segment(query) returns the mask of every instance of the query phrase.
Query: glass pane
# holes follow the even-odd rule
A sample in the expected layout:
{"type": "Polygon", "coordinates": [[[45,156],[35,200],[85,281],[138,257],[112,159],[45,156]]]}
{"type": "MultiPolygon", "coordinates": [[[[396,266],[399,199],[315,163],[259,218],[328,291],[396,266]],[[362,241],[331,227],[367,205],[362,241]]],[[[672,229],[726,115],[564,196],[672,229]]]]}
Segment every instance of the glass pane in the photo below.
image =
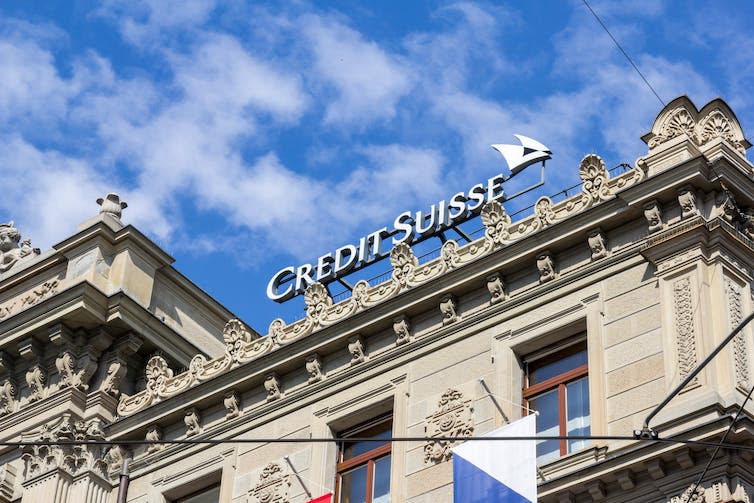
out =
{"type": "Polygon", "coordinates": [[[373,503],[389,503],[390,499],[390,482],[391,456],[389,455],[375,461],[374,474],[373,503]]]}
{"type": "Polygon", "coordinates": [[[353,434],[352,436],[364,438],[373,438],[380,441],[345,442],[343,451],[342,462],[352,458],[381,446],[385,445],[389,443],[386,439],[392,438],[392,421],[386,421],[365,430],[353,434]]]}
{"type": "Polygon", "coordinates": [[[587,364],[587,351],[584,349],[575,353],[542,365],[537,365],[536,361],[529,364],[529,386],[533,385],[572,370],[581,366],[587,364]]]}
{"type": "MultiPolygon", "coordinates": [[[[583,378],[573,382],[566,384],[566,400],[567,404],[566,413],[567,419],[566,430],[568,435],[588,436],[590,433],[589,400],[588,377],[583,378]]],[[[589,440],[568,440],[568,452],[570,452],[587,447],[589,444],[589,440]]]]}
{"type": "Polygon", "coordinates": [[[217,486],[185,498],[179,499],[177,503],[219,503],[220,488],[221,487],[217,486]]]}
{"type": "MultiPolygon", "coordinates": [[[[556,436],[560,434],[559,425],[558,400],[558,394],[557,389],[539,395],[535,398],[529,400],[529,408],[539,412],[539,414],[536,420],[537,426],[537,435],[545,435],[556,436]]],[[[537,441],[537,459],[538,463],[545,463],[557,459],[560,455],[560,440],[552,439],[554,440],[541,440],[537,441]]]]}
{"type": "Polygon", "coordinates": [[[366,503],[366,497],[367,465],[362,465],[350,471],[343,473],[340,480],[340,503],[366,503]]]}

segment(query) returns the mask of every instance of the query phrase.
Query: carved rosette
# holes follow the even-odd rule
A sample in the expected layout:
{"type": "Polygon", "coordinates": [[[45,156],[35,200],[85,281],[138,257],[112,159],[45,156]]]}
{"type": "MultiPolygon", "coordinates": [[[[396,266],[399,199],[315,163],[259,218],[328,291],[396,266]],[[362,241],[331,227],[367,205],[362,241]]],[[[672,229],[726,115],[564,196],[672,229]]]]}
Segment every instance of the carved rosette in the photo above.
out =
{"type": "Polygon", "coordinates": [[[591,254],[591,260],[597,260],[606,257],[608,254],[606,237],[603,231],[599,228],[591,231],[587,234],[587,239],[591,254]]]}
{"type": "Polygon", "coordinates": [[[365,348],[365,344],[362,335],[356,335],[348,340],[348,350],[351,356],[350,364],[355,365],[364,362],[366,359],[365,348]]]}
{"type": "Polygon", "coordinates": [[[418,260],[409,245],[404,242],[397,245],[390,251],[390,261],[393,268],[392,278],[402,288],[408,287],[413,277],[415,271],[419,266],[418,260]]]}
{"type": "Polygon", "coordinates": [[[411,336],[411,329],[410,318],[405,314],[398,317],[393,320],[393,328],[395,336],[396,341],[396,345],[401,345],[410,342],[411,336]]]}
{"type": "Polygon", "coordinates": [[[250,493],[257,503],[289,503],[290,476],[284,469],[280,463],[272,462],[263,468],[261,472],[257,483],[250,491],[250,493]]]}
{"type": "Polygon", "coordinates": [[[304,292],[304,300],[306,307],[307,317],[312,320],[315,324],[322,324],[326,317],[327,310],[333,303],[331,298],[326,288],[323,284],[317,282],[310,285],[304,292]]]}
{"type": "Polygon", "coordinates": [[[442,317],[442,322],[444,326],[455,322],[459,319],[457,298],[452,294],[449,293],[444,295],[440,300],[439,307],[442,317]]]}
{"type": "Polygon", "coordinates": [[[308,376],[308,382],[311,384],[323,380],[325,376],[322,369],[322,364],[320,356],[315,353],[310,355],[306,359],[305,366],[308,376]]]}
{"type": "MultiPolygon", "coordinates": [[[[683,379],[693,370],[697,363],[696,335],[694,318],[691,281],[687,276],[673,283],[676,337],[676,342],[678,361],[678,368],[679,378],[683,379]]],[[[688,384],[693,385],[698,383],[698,377],[688,384]]]]}
{"type": "Polygon", "coordinates": [[[588,199],[587,206],[596,202],[606,200],[612,196],[610,188],[608,184],[609,174],[601,157],[595,154],[591,154],[584,157],[581,162],[579,168],[579,175],[583,184],[583,193],[588,199]]]}
{"type": "Polygon", "coordinates": [[[240,394],[235,390],[231,390],[226,392],[223,399],[223,404],[225,408],[226,412],[226,420],[231,419],[237,417],[241,415],[241,411],[240,407],[241,403],[240,394]]]}
{"type": "MultiPolygon", "coordinates": [[[[473,409],[470,399],[464,399],[463,394],[455,389],[449,389],[440,397],[437,410],[426,418],[425,432],[427,437],[467,437],[472,436],[474,430],[473,415],[473,409]]],[[[451,448],[456,444],[447,440],[428,440],[424,447],[424,463],[436,463],[448,460],[452,455],[451,448]]]]}
{"type": "Polygon", "coordinates": [[[494,200],[487,203],[482,207],[481,214],[481,219],[485,228],[485,238],[496,247],[501,246],[509,240],[510,234],[508,229],[511,223],[511,218],[506,212],[503,206],[497,201],[494,200]]]}
{"type": "Polygon", "coordinates": [[[266,400],[268,402],[280,399],[282,396],[281,384],[280,377],[274,372],[269,374],[265,377],[264,386],[267,395],[266,400]]]}
{"type": "Polygon", "coordinates": [[[505,299],[505,286],[502,278],[499,273],[494,273],[486,278],[487,288],[490,294],[490,306],[501,302],[505,299]]]}
{"type": "Polygon", "coordinates": [[[544,283],[552,280],[556,278],[556,274],[554,260],[552,254],[548,251],[544,251],[537,256],[536,263],[539,273],[539,282],[544,283]]]}
{"type": "Polygon", "coordinates": [[[662,215],[660,203],[656,200],[653,200],[643,205],[644,215],[648,223],[648,231],[651,233],[661,230],[663,227],[662,215]]]}
{"type": "MultiPolygon", "coordinates": [[[[748,390],[750,383],[750,376],[748,352],[747,341],[743,334],[739,333],[733,340],[733,352],[736,384],[740,389],[748,390]]],[[[731,278],[726,277],[724,282],[726,299],[728,307],[728,314],[729,326],[731,330],[741,322],[743,318],[743,311],[741,287],[734,282],[731,278]]]]}

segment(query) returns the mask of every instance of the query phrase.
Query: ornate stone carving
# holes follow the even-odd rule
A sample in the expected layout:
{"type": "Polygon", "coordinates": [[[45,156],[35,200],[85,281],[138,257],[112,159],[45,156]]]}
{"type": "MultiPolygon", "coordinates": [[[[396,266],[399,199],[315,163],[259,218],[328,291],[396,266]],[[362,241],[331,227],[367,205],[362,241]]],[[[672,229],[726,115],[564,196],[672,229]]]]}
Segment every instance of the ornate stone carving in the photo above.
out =
{"type": "MultiPolygon", "coordinates": [[[[750,385],[750,375],[747,342],[743,334],[739,333],[733,340],[733,350],[736,385],[742,389],[748,389],[750,385]]],[[[729,326],[731,330],[739,324],[743,318],[743,305],[741,287],[734,282],[731,278],[726,277],[724,281],[726,298],[728,309],[728,314],[729,326]]]]}
{"type": "Polygon", "coordinates": [[[4,273],[19,263],[34,257],[40,254],[39,248],[32,248],[30,240],[28,238],[22,241],[18,229],[14,227],[13,221],[6,224],[0,224],[0,273],[4,273]]]}
{"type": "MultiPolygon", "coordinates": [[[[462,437],[471,436],[474,430],[473,415],[473,409],[470,399],[464,399],[463,394],[455,389],[449,389],[440,397],[437,410],[426,418],[425,432],[427,437],[462,437]]],[[[451,449],[455,443],[444,440],[428,440],[424,447],[424,463],[447,461],[451,456],[451,449]]]]}
{"type": "Polygon", "coordinates": [[[654,148],[663,143],[682,134],[686,134],[692,141],[695,140],[695,131],[696,123],[687,109],[683,107],[678,107],[670,112],[663,121],[657,134],[649,140],[648,145],[650,148],[654,148]]]}
{"type": "Polygon", "coordinates": [[[713,217],[720,217],[732,225],[740,218],[741,213],[733,195],[730,191],[726,190],[720,192],[715,195],[715,205],[712,214],[713,217]]]}
{"type": "Polygon", "coordinates": [[[14,382],[10,377],[0,381],[0,417],[14,412],[16,408],[16,388],[14,382]]]}
{"type": "Polygon", "coordinates": [[[734,144],[738,148],[742,147],[738,143],[735,137],[729,120],[719,111],[714,111],[706,117],[700,123],[700,143],[704,144],[713,139],[720,137],[734,144]]]}
{"type": "Polygon", "coordinates": [[[601,157],[594,154],[589,154],[582,159],[579,168],[579,175],[583,183],[583,191],[589,200],[587,204],[592,204],[595,202],[608,199],[612,196],[610,188],[607,182],[609,178],[609,174],[601,157]]]}
{"type": "Polygon", "coordinates": [[[653,200],[643,205],[644,215],[648,223],[648,231],[651,233],[661,230],[663,226],[661,208],[659,203],[657,200],[653,200]]]}
{"type": "Polygon", "coordinates": [[[118,445],[114,445],[107,450],[103,459],[107,466],[107,471],[110,475],[112,479],[117,476],[122,468],[124,459],[131,456],[128,450],[118,445]]]}
{"type": "Polygon", "coordinates": [[[459,315],[457,311],[458,306],[457,299],[454,295],[449,293],[444,295],[440,300],[439,306],[442,317],[442,324],[447,325],[455,322],[459,319],[459,315]]]}
{"type": "Polygon", "coordinates": [[[189,437],[196,435],[202,432],[201,421],[200,414],[198,409],[192,407],[185,411],[184,421],[186,428],[186,436],[189,437]]]}
{"type": "Polygon", "coordinates": [[[357,335],[348,339],[348,350],[351,356],[350,364],[355,365],[363,362],[366,360],[365,345],[362,335],[357,335]]]}
{"type": "Polygon", "coordinates": [[[223,401],[223,404],[226,410],[226,420],[231,419],[237,417],[241,415],[241,411],[240,407],[241,403],[240,398],[240,394],[235,390],[230,390],[225,393],[223,401]]]}
{"type": "Polygon", "coordinates": [[[173,377],[173,372],[169,367],[166,360],[160,355],[154,355],[149,359],[145,368],[145,375],[147,380],[146,385],[146,390],[151,394],[156,396],[165,386],[165,382],[169,379],[173,377]]]}
{"type": "Polygon", "coordinates": [[[225,350],[227,355],[235,362],[240,362],[243,356],[245,344],[251,341],[252,337],[244,324],[239,319],[233,319],[227,322],[223,330],[223,338],[226,347],[225,350]]]}
{"type": "Polygon", "coordinates": [[[750,239],[754,240],[754,208],[747,208],[741,212],[741,229],[744,234],[750,239]]]}
{"type": "Polygon", "coordinates": [[[678,202],[682,212],[680,217],[684,219],[699,215],[699,210],[697,206],[697,202],[696,193],[694,187],[690,185],[686,185],[677,190],[677,194],[678,202]]]}
{"type": "Polygon", "coordinates": [[[501,302],[505,299],[505,286],[502,278],[499,273],[494,273],[486,278],[487,288],[490,294],[490,306],[501,302]]]}
{"type": "Polygon", "coordinates": [[[119,361],[111,361],[108,366],[105,376],[101,385],[100,390],[112,396],[117,398],[120,393],[120,383],[127,370],[125,364],[119,361]]]}
{"type": "Polygon", "coordinates": [[[318,354],[315,353],[310,355],[306,358],[305,367],[308,374],[308,382],[311,384],[323,380],[325,376],[322,370],[322,363],[320,358],[318,354]]]}
{"type": "Polygon", "coordinates": [[[591,251],[591,260],[597,260],[606,257],[608,254],[606,237],[604,233],[601,229],[598,228],[591,231],[587,234],[587,239],[589,247],[591,251]]]}
{"type": "Polygon", "coordinates": [[[266,398],[268,402],[276,400],[282,398],[281,384],[279,376],[275,373],[270,373],[265,377],[264,386],[267,393],[267,398],[266,398]]]}
{"type": "Polygon", "coordinates": [[[705,491],[704,487],[700,486],[696,486],[696,484],[691,484],[681,495],[671,498],[667,503],[706,503],[705,491]]]}
{"type": "Polygon", "coordinates": [[[96,371],[97,365],[97,361],[88,353],[78,359],[70,350],[65,350],[56,360],[56,365],[59,375],[59,383],[60,388],[72,387],[78,389],[87,390],[89,381],[96,371]]]}
{"type": "Polygon", "coordinates": [[[45,385],[47,377],[46,372],[41,364],[34,364],[26,371],[26,381],[28,385],[30,394],[29,397],[29,402],[34,402],[43,399],[45,396],[45,385]]]}
{"type": "Polygon", "coordinates": [[[115,193],[109,193],[103,198],[99,198],[96,200],[97,204],[101,206],[99,214],[107,214],[119,220],[120,220],[122,214],[122,210],[128,207],[126,201],[121,201],[119,195],[115,193]]]}
{"type": "Polygon", "coordinates": [[[410,342],[411,336],[411,326],[410,319],[407,315],[403,314],[393,320],[393,328],[396,340],[396,345],[401,345],[410,342]]]}
{"type": "Polygon", "coordinates": [[[534,208],[534,216],[538,225],[536,226],[543,228],[548,226],[556,221],[556,216],[551,199],[547,196],[543,196],[536,201],[534,208]]]}
{"type": "Polygon", "coordinates": [[[257,503],[289,503],[288,495],[290,486],[290,475],[286,473],[282,465],[273,461],[262,469],[257,483],[250,492],[255,499],[257,503]]]}
{"type": "Polygon", "coordinates": [[[508,228],[511,223],[511,218],[506,212],[503,206],[497,201],[493,200],[485,204],[481,211],[481,219],[485,228],[485,237],[495,246],[501,246],[509,239],[510,235],[508,228]]]}
{"type": "Polygon", "coordinates": [[[536,263],[539,273],[539,282],[544,283],[552,280],[556,278],[555,266],[552,254],[548,251],[544,251],[537,256],[536,263]]]}
{"type": "Polygon", "coordinates": [[[151,425],[147,430],[145,436],[146,441],[150,442],[147,446],[146,453],[149,454],[157,452],[165,448],[166,444],[156,443],[151,442],[156,442],[163,440],[163,435],[162,431],[160,427],[156,425],[151,425]]]}
{"type": "Polygon", "coordinates": [[[25,463],[25,481],[53,470],[60,469],[73,476],[89,471],[96,473],[99,477],[107,478],[107,465],[103,458],[104,446],[92,444],[60,444],[56,442],[65,441],[104,441],[104,435],[97,420],[87,422],[75,420],[69,415],[64,415],[55,422],[42,425],[40,430],[22,435],[22,439],[28,441],[51,442],[50,444],[25,446],[22,457],[25,463]]]}
{"type": "Polygon", "coordinates": [[[15,314],[42,301],[51,296],[57,293],[57,288],[60,282],[58,279],[53,279],[42,284],[34,288],[29,292],[11,300],[0,306],[0,320],[15,314]]]}
{"type": "Polygon", "coordinates": [[[416,269],[419,265],[418,260],[409,245],[404,242],[397,245],[390,251],[390,261],[393,268],[392,278],[402,288],[406,288],[410,283],[416,269]]]}
{"type": "MultiPolygon", "coordinates": [[[[680,379],[684,379],[693,369],[697,363],[696,334],[695,329],[691,282],[690,278],[686,277],[673,282],[675,316],[676,342],[678,357],[678,371],[680,379]]],[[[695,378],[689,385],[697,384],[699,378],[695,378]]]]}
{"type": "Polygon", "coordinates": [[[327,309],[332,305],[332,300],[325,286],[318,282],[310,285],[304,293],[304,300],[306,308],[307,317],[311,319],[316,323],[319,324],[324,320],[327,313],[327,309]]]}

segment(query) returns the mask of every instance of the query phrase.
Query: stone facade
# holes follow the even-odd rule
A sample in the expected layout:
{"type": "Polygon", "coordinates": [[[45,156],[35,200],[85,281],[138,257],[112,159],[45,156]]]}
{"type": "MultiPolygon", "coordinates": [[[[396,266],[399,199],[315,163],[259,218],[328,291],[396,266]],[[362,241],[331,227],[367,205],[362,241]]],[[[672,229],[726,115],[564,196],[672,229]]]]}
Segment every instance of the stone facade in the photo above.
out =
{"type": "MultiPolygon", "coordinates": [[[[101,213],[80,225],[75,234],[44,253],[32,249],[12,223],[0,225],[4,269],[0,269],[0,431],[3,440],[42,441],[24,448],[0,447],[0,502],[114,502],[118,470],[131,457],[129,503],[166,503],[218,484],[222,503],[268,502],[301,503],[335,487],[337,450],[336,442],[306,442],[309,438],[328,439],[373,418],[391,413],[393,436],[425,439],[391,445],[391,503],[452,502],[452,444],[446,436],[482,435],[522,415],[525,361],[575,337],[586,342],[591,435],[626,438],[596,441],[538,467],[540,503],[605,501],[610,503],[741,502],[754,500],[754,470],[748,450],[725,449],[698,488],[694,482],[711,455],[704,446],[637,441],[630,438],[646,416],[752,309],[754,168],[744,156],[749,145],[732,111],[718,98],[699,110],[684,96],[664,107],[647,136],[648,152],[633,168],[614,176],[599,156],[587,155],[577,167],[582,190],[561,201],[540,197],[529,214],[513,222],[500,203],[486,203],[479,216],[486,232],[471,243],[444,242],[438,257],[421,263],[408,245],[397,245],[389,255],[393,273],[383,284],[356,283],[350,297],[335,303],[323,285],[313,284],[305,294],[306,316],[290,324],[275,319],[264,336],[254,331],[171,267],[172,259],[137,230],[121,221],[126,204],[114,193],[100,199],[101,213]],[[291,443],[232,443],[233,439],[295,438],[291,443]],[[59,440],[112,441],[114,446],[59,444],[59,440]],[[230,443],[206,445],[183,442],[226,438],[230,443]]],[[[719,441],[752,383],[752,328],[746,328],[651,423],[661,437],[719,441]]],[[[727,442],[753,446],[751,403],[727,442]]]]}

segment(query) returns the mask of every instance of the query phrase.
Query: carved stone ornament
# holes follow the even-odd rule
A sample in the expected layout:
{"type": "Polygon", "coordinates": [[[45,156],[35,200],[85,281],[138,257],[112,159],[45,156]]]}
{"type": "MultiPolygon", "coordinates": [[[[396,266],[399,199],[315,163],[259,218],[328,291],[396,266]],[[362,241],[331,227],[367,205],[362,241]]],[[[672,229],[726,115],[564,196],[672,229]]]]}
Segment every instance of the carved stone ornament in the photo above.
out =
{"type": "MultiPolygon", "coordinates": [[[[694,317],[694,310],[691,281],[687,276],[673,283],[675,315],[676,340],[678,363],[678,370],[679,378],[683,379],[694,369],[697,364],[697,358],[696,337],[694,317]]],[[[689,385],[698,383],[698,376],[689,385]]]]}
{"type": "Polygon", "coordinates": [[[36,304],[56,294],[61,281],[58,279],[52,279],[41,284],[19,298],[14,298],[0,306],[0,320],[4,319],[36,304]]]}
{"type": "Polygon", "coordinates": [[[729,190],[723,190],[725,191],[715,194],[715,205],[713,211],[713,217],[722,217],[724,220],[733,225],[740,217],[741,212],[740,211],[733,195],[729,190]]]}
{"type": "Polygon", "coordinates": [[[266,399],[268,402],[276,400],[282,398],[281,384],[279,376],[275,373],[269,373],[265,378],[264,385],[267,395],[266,399]]]}
{"type": "Polygon", "coordinates": [[[250,493],[257,503],[289,503],[288,495],[291,483],[290,476],[284,469],[280,463],[272,462],[263,468],[260,474],[257,484],[251,489],[250,493]]]}
{"type": "Polygon", "coordinates": [[[196,435],[202,432],[202,428],[200,423],[201,419],[198,409],[192,407],[185,412],[184,418],[184,422],[186,426],[186,436],[189,437],[196,435]]]}
{"type": "Polygon", "coordinates": [[[414,272],[419,265],[418,260],[409,245],[404,242],[395,246],[390,253],[390,261],[393,268],[392,278],[402,288],[408,287],[412,278],[413,278],[414,272]]]}
{"type": "Polygon", "coordinates": [[[696,484],[693,484],[687,488],[681,495],[671,498],[667,503],[706,503],[705,491],[704,487],[700,486],[696,487],[695,488],[696,484]]]}
{"type": "Polygon", "coordinates": [[[539,282],[544,283],[552,280],[556,278],[555,266],[552,254],[548,251],[545,251],[537,256],[536,263],[539,273],[539,282]]]}
{"type": "MultiPolygon", "coordinates": [[[[155,425],[151,425],[147,430],[145,436],[145,440],[149,442],[155,442],[163,440],[163,435],[162,431],[160,427],[155,425]]],[[[166,444],[156,443],[151,443],[147,445],[146,453],[149,454],[160,451],[166,447],[166,444]]]]}
{"type": "Polygon", "coordinates": [[[493,200],[485,204],[482,208],[481,213],[481,217],[485,230],[485,238],[496,246],[501,246],[509,239],[510,235],[508,228],[511,223],[511,218],[506,212],[503,206],[497,201],[493,200]]]}
{"type": "Polygon", "coordinates": [[[146,390],[151,394],[158,395],[160,390],[164,388],[166,379],[167,380],[173,376],[173,371],[169,368],[166,360],[160,355],[154,355],[149,359],[145,368],[145,376],[147,380],[146,385],[146,390]]]}
{"type": "Polygon", "coordinates": [[[327,313],[327,309],[333,304],[332,299],[329,294],[326,287],[322,284],[317,282],[310,285],[304,292],[304,300],[306,308],[307,317],[319,324],[324,320],[327,313]]]}
{"type": "Polygon", "coordinates": [[[749,239],[754,240],[754,208],[747,208],[741,212],[741,230],[749,239]]]}
{"type": "MultiPolygon", "coordinates": [[[[733,350],[736,384],[740,389],[747,390],[750,386],[750,376],[748,350],[747,339],[740,332],[733,340],[733,350]]],[[[729,327],[735,327],[743,320],[743,303],[741,287],[729,277],[725,277],[724,283],[725,289],[726,303],[728,307],[728,319],[729,327]]]]}
{"type": "Polygon", "coordinates": [[[362,335],[357,335],[348,339],[348,350],[351,356],[350,364],[355,365],[364,362],[366,359],[365,348],[365,344],[362,335]]]}
{"type": "Polygon", "coordinates": [[[97,368],[97,361],[91,355],[87,353],[79,359],[70,351],[66,350],[60,356],[56,358],[56,365],[59,375],[59,384],[60,388],[70,387],[86,391],[90,380],[97,368]]]}
{"type": "Polygon", "coordinates": [[[235,362],[239,362],[243,354],[245,344],[251,341],[252,337],[244,324],[239,319],[233,319],[227,322],[223,330],[223,339],[225,343],[225,350],[227,355],[235,362]]]}
{"type": "Polygon", "coordinates": [[[606,257],[608,254],[606,237],[603,231],[599,228],[591,231],[587,234],[587,239],[591,254],[591,260],[597,260],[606,257]]]}
{"type": "Polygon", "coordinates": [[[14,412],[17,406],[16,401],[16,388],[12,378],[7,378],[0,382],[0,417],[14,412]]]}
{"type": "Polygon", "coordinates": [[[55,442],[68,441],[104,441],[104,434],[97,420],[85,421],[76,420],[69,415],[64,415],[55,422],[42,425],[40,430],[22,435],[22,439],[27,441],[52,442],[45,445],[28,445],[24,447],[23,459],[25,464],[24,481],[28,480],[54,470],[61,470],[73,476],[91,471],[103,478],[107,478],[107,464],[103,458],[105,446],[92,444],[60,444],[55,442]]]}
{"type": "Polygon", "coordinates": [[[103,459],[107,465],[107,470],[111,478],[117,477],[122,467],[124,459],[131,457],[130,451],[118,445],[114,445],[107,450],[103,459]]]}
{"type": "Polygon", "coordinates": [[[681,218],[684,219],[699,215],[699,210],[697,206],[697,202],[696,193],[694,187],[689,184],[678,189],[677,194],[678,202],[681,209],[681,218]]]}
{"type": "Polygon", "coordinates": [[[608,184],[609,175],[604,162],[601,157],[595,154],[589,154],[582,159],[579,168],[579,175],[583,183],[583,191],[585,196],[589,198],[588,204],[592,204],[595,202],[608,199],[612,196],[610,188],[608,184]]]}
{"type": "Polygon", "coordinates": [[[325,376],[322,369],[322,364],[320,356],[315,353],[310,355],[306,358],[305,367],[308,374],[308,382],[311,384],[323,380],[325,376]]]}
{"type": "Polygon", "coordinates": [[[45,385],[47,377],[46,372],[40,364],[35,364],[28,369],[25,376],[29,390],[29,402],[34,402],[43,399],[45,396],[45,385]]]}
{"type": "Polygon", "coordinates": [[[107,367],[106,374],[100,387],[100,390],[112,396],[117,398],[120,393],[120,384],[122,379],[125,375],[127,369],[125,364],[119,361],[111,361],[107,367]]]}
{"type": "Polygon", "coordinates": [[[393,328],[395,336],[396,341],[396,345],[401,345],[410,342],[411,336],[411,327],[410,318],[405,314],[398,317],[393,320],[393,328]]]}
{"type": "Polygon", "coordinates": [[[453,294],[445,294],[440,300],[439,307],[442,317],[442,324],[447,325],[455,322],[459,319],[459,315],[457,311],[458,306],[457,299],[453,294]]]}
{"type": "Polygon", "coordinates": [[[661,230],[663,226],[661,208],[659,203],[657,200],[653,200],[643,205],[644,215],[648,223],[648,231],[651,233],[661,230]]]}
{"type": "Polygon", "coordinates": [[[115,193],[109,193],[103,198],[99,198],[96,200],[97,204],[101,206],[100,210],[100,214],[108,214],[119,220],[120,220],[123,209],[127,208],[127,203],[121,200],[119,195],[115,193]]]}
{"type": "MultiPolygon", "coordinates": [[[[426,418],[425,432],[427,437],[468,437],[473,435],[474,428],[473,417],[473,409],[470,399],[464,399],[463,394],[455,389],[449,389],[440,397],[437,410],[426,418]]],[[[451,449],[455,443],[445,440],[428,440],[424,447],[424,463],[435,463],[448,460],[451,456],[451,449]]]]}
{"type": "Polygon", "coordinates": [[[499,273],[494,273],[486,278],[487,288],[490,294],[490,306],[501,302],[505,299],[505,286],[501,276],[499,273]]]}
{"type": "Polygon", "coordinates": [[[28,238],[22,241],[18,229],[14,227],[13,221],[6,224],[0,224],[0,273],[4,273],[19,263],[34,257],[40,254],[39,248],[32,248],[30,240],[28,238]]]}
{"type": "Polygon", "coordinates": [[[223,404],[226,410],[226,420],[231,419],[237,417],[241,415],[240,403],[240,395],[236,390],[231,390],[226,392],[223,399],[223,404]]]}

